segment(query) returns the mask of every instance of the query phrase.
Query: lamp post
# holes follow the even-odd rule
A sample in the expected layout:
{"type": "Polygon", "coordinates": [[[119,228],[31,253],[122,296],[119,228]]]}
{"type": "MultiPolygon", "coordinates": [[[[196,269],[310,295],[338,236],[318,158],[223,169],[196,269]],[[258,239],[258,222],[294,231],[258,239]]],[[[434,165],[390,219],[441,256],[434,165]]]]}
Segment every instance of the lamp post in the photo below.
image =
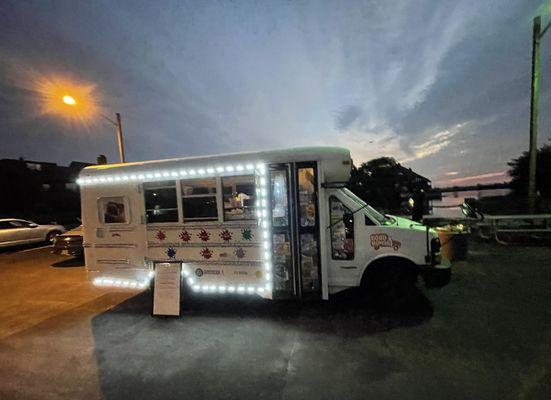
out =
{"type": "MultiPolygon", "coordinates": [[[[121,118],[120,113],[115,114],[117,120],[113,120],[105,115],[100,113],[99,115],[106,120],[112,124],[116,127],[117,131],[118,150],[120,163],[125,163],[124,147],[123,138],[121,118]]],[[[63,103],[69,106],[76,106],[77,104],[76,100],[72,96],[68,95],[64,95],[62,98],[63,103]]]]}
{"type": "Polygon", "coordinates": [[[125,163],[124,147],[123,138],[121,118],[120,113],[116,113],[116,121],[114,121],[110,118],[102,114],[100,114],[101,116],[116,127],[117,131],[118,150],[119,154],[119,159],[120,163],[125,163]]]}
{"type": "Polygon", "coordinates": [[[541,16],[536,16],[533,21],[532,62],[531,98],[530,119],[530,133],[529,156],[528,198],[528,208],[530,213],[534,213],[536,200],[536,180],[537,158],[537,123],[538,111],[539,91],[541,74],[540,43],[543,36],[550,26],[551,22],[541,31],[541,16]]]}

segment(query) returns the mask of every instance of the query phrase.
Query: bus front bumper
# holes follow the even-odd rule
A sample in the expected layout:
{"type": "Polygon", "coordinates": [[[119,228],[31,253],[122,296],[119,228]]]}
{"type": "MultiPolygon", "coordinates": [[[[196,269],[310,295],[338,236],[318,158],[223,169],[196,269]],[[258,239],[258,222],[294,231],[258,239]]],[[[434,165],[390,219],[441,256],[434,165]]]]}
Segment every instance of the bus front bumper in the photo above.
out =
{"type": "Polygon", "coordinates": [[[426,287],[431,288],[439,288],[445,286],[450,282],[452,273],[451,268],[451,262],[443,257],[439,262],[433,265],[420,266],[419,271],[425,283],[426,287]]]}

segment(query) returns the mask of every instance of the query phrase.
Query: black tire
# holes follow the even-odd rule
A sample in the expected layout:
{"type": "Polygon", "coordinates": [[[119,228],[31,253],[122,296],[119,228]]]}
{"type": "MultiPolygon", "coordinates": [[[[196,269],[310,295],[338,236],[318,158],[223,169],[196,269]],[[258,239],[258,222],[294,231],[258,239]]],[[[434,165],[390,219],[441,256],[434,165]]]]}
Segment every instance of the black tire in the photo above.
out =
{"type": "Polygon", "coordinates": [[[362,287],[368,301],[377,308],[390,311],[399,311],[407,309],[414,301],[418,292],[416,287],[417,275],[415,265],[406,260],[394,259],[378,263],[368,268],[362,280],[362,287]]]}
{"type": "Polygon", "coordinates": [[[48,233],[46,237],[46,242],[53,244],[55,237],[56,237],[62,234],[62,232],[58,231],[52,231],[48,233]]]}

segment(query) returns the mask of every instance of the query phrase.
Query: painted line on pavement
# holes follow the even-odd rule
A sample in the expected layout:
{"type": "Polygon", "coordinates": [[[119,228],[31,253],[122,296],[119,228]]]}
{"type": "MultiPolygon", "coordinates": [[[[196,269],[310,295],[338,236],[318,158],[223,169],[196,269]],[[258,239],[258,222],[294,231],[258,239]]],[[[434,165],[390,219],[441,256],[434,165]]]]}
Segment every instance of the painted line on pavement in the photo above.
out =
{"type": "Polygon", "coordinates": [[[45,246],[34,248],[23,250],[16,252],[17,253],[22,253],[29,252],[42,249],[49,248],[53,246],[51,245],[45,245],[45,246]]]}

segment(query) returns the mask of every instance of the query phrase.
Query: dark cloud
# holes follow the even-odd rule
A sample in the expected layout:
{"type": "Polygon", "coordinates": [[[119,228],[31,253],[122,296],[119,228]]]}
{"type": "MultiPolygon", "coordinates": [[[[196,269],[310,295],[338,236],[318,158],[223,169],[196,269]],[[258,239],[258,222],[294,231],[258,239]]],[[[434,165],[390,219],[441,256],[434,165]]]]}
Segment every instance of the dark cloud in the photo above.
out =
{"type": "MultiPolygon", "coordinates": [[[[530,59],[530,20],[541,1],[419,0],[327,2],[311,1],[294,2],[146,1],[4,1],[0,7],[0,157],[25,157],[63,162],[75,159],[91,161],[100,153],[116,158],[114,129],[100,119],[85,127],[69,125],[53,117],[36,114],[36,95],[26,77],[60,75],[95,84],[106,114],[122,113],[129,160],[139,160],[309,144],[337,144],[351,148],[356,160],[382,155],[394,156],[435,179],[451,169],[462,174],[478,175],[505,167],[507,161],[526,146],[530,59]]],[[[550,105],[551,43],[544,43],[541,109],[547,109],[550,105]]],[[[549,136],[549,116],[541,112],[541,140],[549,136]]]]}

